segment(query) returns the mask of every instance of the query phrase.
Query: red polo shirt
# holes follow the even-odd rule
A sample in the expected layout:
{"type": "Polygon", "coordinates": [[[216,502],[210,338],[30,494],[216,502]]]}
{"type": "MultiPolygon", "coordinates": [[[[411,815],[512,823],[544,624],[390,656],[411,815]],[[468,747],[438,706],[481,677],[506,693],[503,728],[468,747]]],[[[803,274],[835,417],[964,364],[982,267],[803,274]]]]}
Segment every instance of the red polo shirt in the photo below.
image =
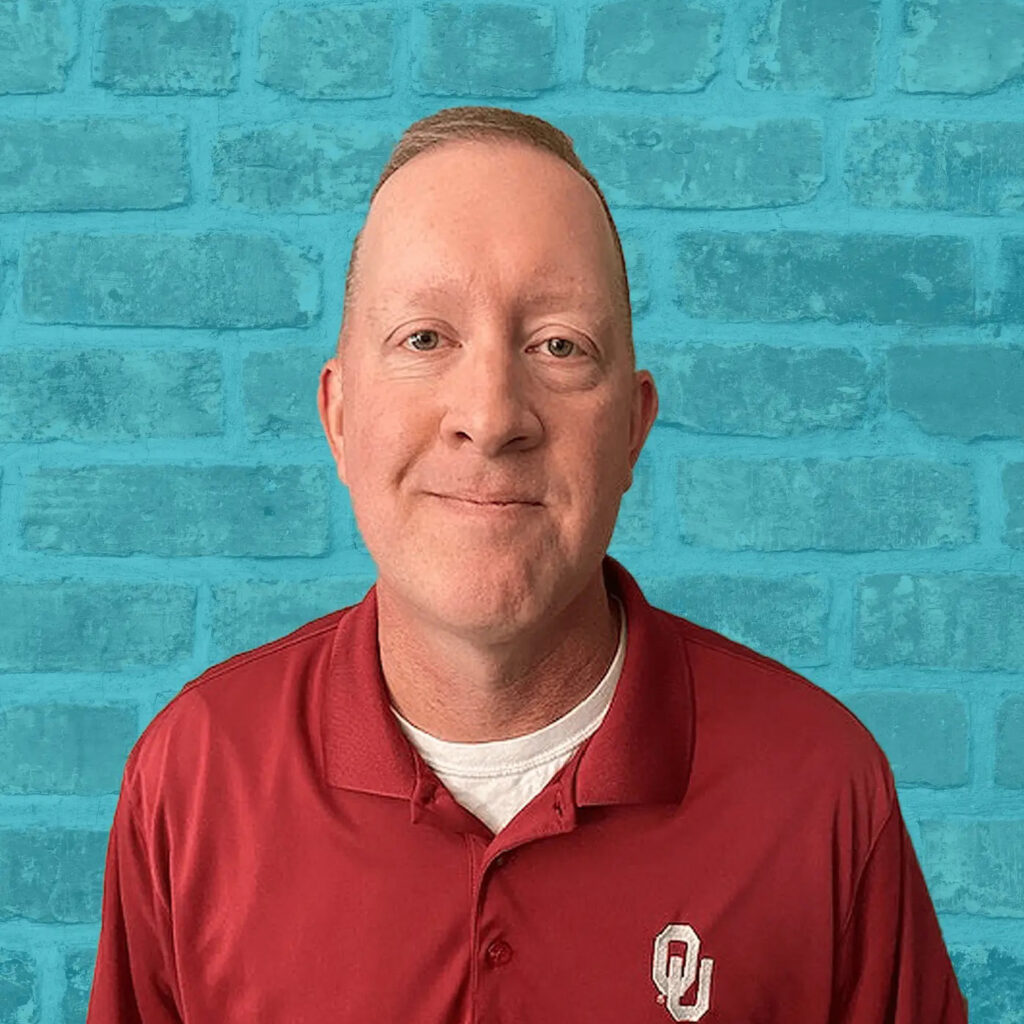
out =
{"type": "Polygon", "coordinates": [[[129,755],[109,841],[100,940],[87,1024],[301,1024],[389,1022],[408,1024],[614,1024],[700,1020],[722,1024],[965,1024],[966,1014],[930,899],[903,823],[887,761],[863,725],[830,695],[780,664],[648,603],[623,566],[606,556],[605,582],[623,601],[629,631],[624,666],[605,720],[547,785],[497,836],[454,800],[403,735],[393,715],[378,659],[375,587],[359,604],[310,623],[291,635],[212,668],[188,685],[153,719],[129,755]]]}

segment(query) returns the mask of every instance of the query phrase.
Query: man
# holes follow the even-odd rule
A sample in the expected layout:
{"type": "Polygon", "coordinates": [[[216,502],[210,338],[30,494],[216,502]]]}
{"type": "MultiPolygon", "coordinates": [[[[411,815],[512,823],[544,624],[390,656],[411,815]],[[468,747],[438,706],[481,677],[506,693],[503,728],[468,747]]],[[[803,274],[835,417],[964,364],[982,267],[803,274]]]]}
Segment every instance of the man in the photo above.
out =
{"type": "Polygon", "coordinates": [[[962,1024],[966,1010],[901,816],[888,763],[863,726],[832,697],[778,663],[647,603],[631,574],[606,555],[619,505],[658,408],[653,378],[634,367],[626,274],[617,235],[603,197],[558,130],[534,117],[489,108],[452,108],[411,126],[386,167],[352,256],[339,350],[320,375],[319,404],[325,432],[379,577],[363,601],[203,673],[155,718],[130,754],[111,835],[90,1024],[209,1022],[577,1022],[671,1021],[962,1024]]]}

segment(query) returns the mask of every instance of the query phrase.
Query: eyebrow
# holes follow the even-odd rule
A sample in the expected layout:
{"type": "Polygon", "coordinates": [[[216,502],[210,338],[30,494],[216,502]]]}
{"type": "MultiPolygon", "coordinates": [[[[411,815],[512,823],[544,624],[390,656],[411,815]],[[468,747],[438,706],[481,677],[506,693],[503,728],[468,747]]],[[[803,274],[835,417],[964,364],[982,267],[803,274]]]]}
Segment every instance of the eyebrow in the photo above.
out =
{"type": "MultiPolygon", "coordinates": [[[[538,284],[521,295],[522,304],[527,307],[556,302],[563,303],[578,303],[589,311],[599,314],[603,317],[609,314],[606,308],[607,304],[600,301],[596,303],[583,299],[582,288],[538,284]]],[[[443,280],[425,283],[409,292],[394,293],[382,299],[372,307],[375,312],[382,312],[399,303],[414,304],[441,298],[456,297],[469,289],[443,280]]]]}

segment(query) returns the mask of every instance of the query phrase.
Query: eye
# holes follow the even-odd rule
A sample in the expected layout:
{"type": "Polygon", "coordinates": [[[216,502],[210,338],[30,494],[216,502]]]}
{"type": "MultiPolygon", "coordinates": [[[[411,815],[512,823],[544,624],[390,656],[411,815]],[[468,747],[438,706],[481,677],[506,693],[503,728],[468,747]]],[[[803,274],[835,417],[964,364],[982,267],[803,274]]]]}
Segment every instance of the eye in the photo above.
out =
{"type": "Polygon", "coordinates": [[[548,345],[548,351],[555,355],[560,359],[562,359],[570,355],[573,349],[578,349],[579,347],[575,342],[565,338],[555,336],[545,340],[542,344],[548,345]],[[552,342],[558,347],[558,351],[552,348],[552,342]]]}
{"type": "Polygon", "coordinates": [[[403,342],[403,345],[409,342],[413,342],[413,351],[430,351],[434,350],[439,342],[439,336],[438,332],[430,329],[421,329],[413,332],[406,336],[403,342]],[[415,339],[422,338],[425,336],[432,336],[435,340],[435,344],[424,347],[420,347],[415,343],[415,339]]]}
{"type": "MultiPolygon", "coordinates": [[[[402,342],[403,346],[411,347],[413,351],[424,352],[437,350],[440,343],[440,335],[438,331],[431,329],[419,329],[405,336],[402,342]],[[427,344],[422,344],[425,339],[427,344]]],[[[540,343],[548,346],[548,351],[559,360],[563,361],[570,357],[574,351],[581,351],[579,345],[570,339],[557,336],[553,336],[540,343]]]]}

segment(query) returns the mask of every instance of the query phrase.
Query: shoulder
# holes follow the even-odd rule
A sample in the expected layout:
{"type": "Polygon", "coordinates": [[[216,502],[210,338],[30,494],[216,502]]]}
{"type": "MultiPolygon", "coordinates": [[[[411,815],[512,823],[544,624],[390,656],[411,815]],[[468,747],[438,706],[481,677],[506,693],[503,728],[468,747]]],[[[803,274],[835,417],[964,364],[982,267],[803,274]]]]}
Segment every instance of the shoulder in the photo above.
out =
{"type": "Polygon", "coordinates": [[[313,703],[329,664],[338,622],[351,608],[344,608],[313,620],[289,634],[211,666],[189,682],[154,716],[133,746],[126,760],[122,788],[143,811],[152,809],[160,790],[173,790],[223,759],[251,752],[257,758],[260,748],[275,742],[287,729],[301,729],[314,712],[313,703]]]}
{"type": "Polygon", "coordinates": [[[847,792],[851,785],[872,796],[881,811],[887,809],[895,793],[890,765],[878,742],[858,717],[836,697],[788,666],[711,630],[675,617],[684,645],[693,683],[698,743],[714,743],[719,750],[744,759],[769,782],[797,775],[812,776],[819,787],[847,792]]]}

